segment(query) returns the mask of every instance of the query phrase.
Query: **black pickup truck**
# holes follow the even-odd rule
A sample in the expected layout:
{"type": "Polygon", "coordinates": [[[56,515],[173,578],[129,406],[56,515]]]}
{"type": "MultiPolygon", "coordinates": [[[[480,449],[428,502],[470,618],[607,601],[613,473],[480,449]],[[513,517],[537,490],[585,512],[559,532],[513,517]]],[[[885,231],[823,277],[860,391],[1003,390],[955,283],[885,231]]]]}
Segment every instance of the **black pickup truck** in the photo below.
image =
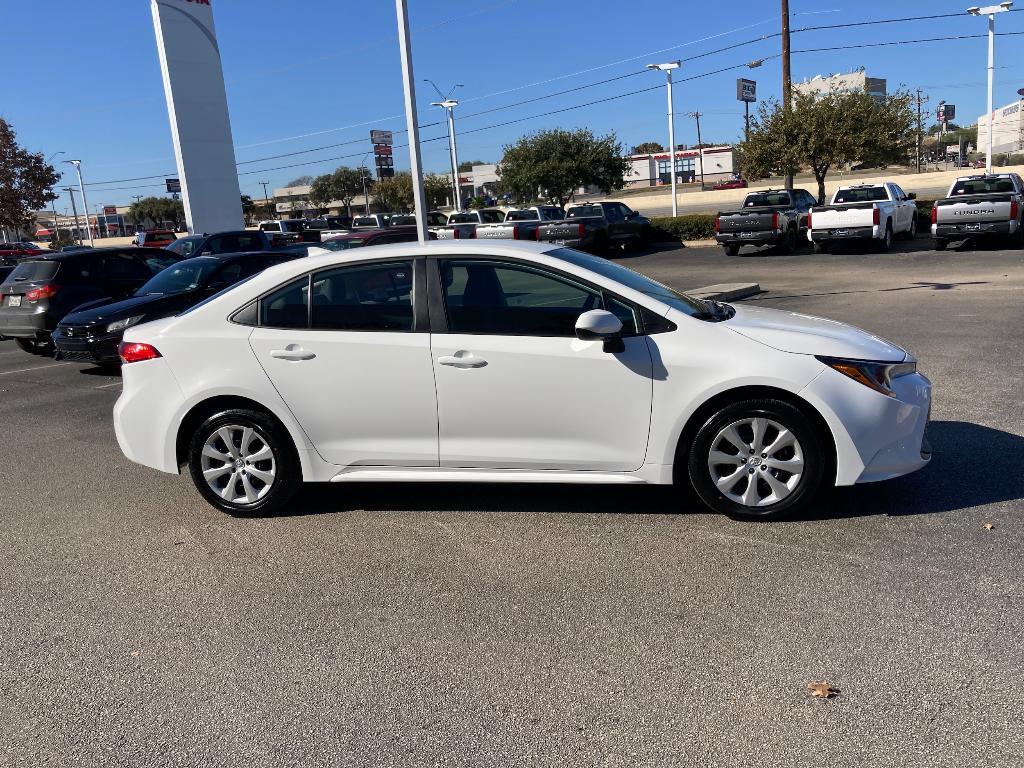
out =
{"type": "Polygon", "coordinates": [[[715,222],[715,239],[729,255],[736,255],[743,245],[774,245],[783,253],[790,253],[796,249],[802,238],[806,239],[807,216],[811,207],[816,204],[816,200],[806,189],[768,190],[749,193],[745,198],[741,209],[735,211],[719,212],[715,222]]]}
{"type": "Polygon", "coordinates": [[[611,245],[629,245],[642,244],[649,239],[651,221],[620,202],[596,202],[575,205],[568,209],[563,221],[540,225],[536,230],[536,239],[540,242],[547,242],[575,247],[600,255],[605,253],[611,245]]]}

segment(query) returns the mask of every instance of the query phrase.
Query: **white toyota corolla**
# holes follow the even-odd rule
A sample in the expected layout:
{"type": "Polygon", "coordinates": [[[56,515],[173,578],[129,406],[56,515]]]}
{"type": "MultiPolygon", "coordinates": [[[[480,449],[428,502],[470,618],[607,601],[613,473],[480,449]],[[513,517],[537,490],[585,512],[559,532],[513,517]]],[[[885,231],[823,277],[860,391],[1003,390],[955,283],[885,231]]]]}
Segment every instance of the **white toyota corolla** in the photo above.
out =
{"type": "Polygon", "coordinates": [[[922,468],[931,458],[926,436],[932,387],[904,350],[864,331],[830,320],[776,310],[698,301],[608,260],[550,245],[471,241],[374,247],[301,259],[275,266],[180,315],[128,329],[122,348],[124,388],[113,412],[117,439],[127,458],[172,474],[187,466],[199,491],[213,505],[229,512],[265,512],[284,507],[302,482],[433,481],[668,484],[688,477],[702,500],[715,510],[738,516],[766,516],[806,505],[823,482],[842,486],[891,478],[922,468]]]}

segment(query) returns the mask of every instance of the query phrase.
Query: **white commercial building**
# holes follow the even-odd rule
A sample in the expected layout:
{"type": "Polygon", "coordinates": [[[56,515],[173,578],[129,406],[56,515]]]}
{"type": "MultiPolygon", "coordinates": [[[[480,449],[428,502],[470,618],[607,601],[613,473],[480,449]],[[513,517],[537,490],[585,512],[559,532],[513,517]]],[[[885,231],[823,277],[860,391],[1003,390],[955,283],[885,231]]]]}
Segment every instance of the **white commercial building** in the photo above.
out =
{"type": "MultiPolygon", "coordinates": [[[[702,167],[705,183],[713,183],[731,177],[734,171],[733,150],[732,146],[715,146],[698,149],[677,149],[674,156],[678,183],[691,183],[700,181],[702,167]]],[[[670,155],[667,150],[659,153],[641,154],[630,156],[630,171],[626,174],[625,183],[627,187],[657,186],[671,184],[670,155]]]]}
{"type": "MultiPolygon", "coordinates": [[[[1004,107],[995,109],[992,122],[993,130],[992,138],[993,146],[993,155],[1001,153],[1014,153],[1024,151],[1024,99],[1020,99],[1004,107]]],[[[989,124],[989,115],[981,115],[978,119],[978,130],[977,147],[979,152],[985,152],[987,147],[989,124]]]]}
{"type": "Polygon", "coordinates": [[[796,83],[792,86],[797,92],[809,94],[821,94],[833,91],[845,92],[866,91],[877,99],[883,99],[887,93],[887,81],[883,78],[875,78],[867,76],[865,71],[863,67],[851,72],[842,74],[817,75],[800,83],[796,83]]]}

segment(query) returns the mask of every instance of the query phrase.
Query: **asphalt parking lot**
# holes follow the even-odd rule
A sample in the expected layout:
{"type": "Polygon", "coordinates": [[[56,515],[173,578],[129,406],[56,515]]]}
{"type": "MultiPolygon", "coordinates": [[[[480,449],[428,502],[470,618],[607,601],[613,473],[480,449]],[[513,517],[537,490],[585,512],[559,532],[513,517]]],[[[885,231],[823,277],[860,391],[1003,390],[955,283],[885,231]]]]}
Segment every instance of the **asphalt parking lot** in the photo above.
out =
{"type": "Polygon", "coordinates": [[[188,480],[129,464],[115,445],[110,415],[121,381],[105,371],[33,357],[0,341],[0,470],[4,526],[0,527],[0,765],[342,765],[1019,766],[1024,763],[1022,579],[1024,491],[1024,252],[993,249],[932,252],[921,239],[886,254],[725,255],[717,248],[673,249],[624,258],[622,262],[678,288],[753,279],[767,291],[752,302],[849,321],[909,348],[935,385],[931,466],[904,479],[828,493],[801,519],[751,525],[706,513],[689,493],[660,488],[416,485],[305,488],[287,516],[233,519],[205,505],[188,480]],[[808,697],[808,681],[828,681],[840,694],[827,700],[808,697]]]}

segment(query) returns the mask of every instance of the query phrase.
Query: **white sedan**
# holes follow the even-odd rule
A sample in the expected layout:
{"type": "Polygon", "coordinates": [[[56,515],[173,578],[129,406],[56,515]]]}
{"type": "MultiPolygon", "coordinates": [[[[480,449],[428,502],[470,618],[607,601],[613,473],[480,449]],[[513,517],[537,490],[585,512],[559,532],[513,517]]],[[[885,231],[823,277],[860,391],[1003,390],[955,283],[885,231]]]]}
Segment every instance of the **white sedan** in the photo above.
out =
{"type": "Polygon", "coordinates": [[[387,246],[316,256],[277,265],[175,317],[131,327],[122,346],[124,388],[113,412],[117,439],[129,460],[174,474],[187,466],[199,491],[211,504],[230,513],[267,512],[285,507],[302,482],[442,481],[637,484],[667,484],[687,478],[708,507],[737,517],[761,517],[805,507],[822,484],[843,486],[897,477],[927,465],[931,386],[904,349],[843,323],[788,312],[699,301],[612,262],[563,247],[539,244],[471,241],[387,246]]]}

